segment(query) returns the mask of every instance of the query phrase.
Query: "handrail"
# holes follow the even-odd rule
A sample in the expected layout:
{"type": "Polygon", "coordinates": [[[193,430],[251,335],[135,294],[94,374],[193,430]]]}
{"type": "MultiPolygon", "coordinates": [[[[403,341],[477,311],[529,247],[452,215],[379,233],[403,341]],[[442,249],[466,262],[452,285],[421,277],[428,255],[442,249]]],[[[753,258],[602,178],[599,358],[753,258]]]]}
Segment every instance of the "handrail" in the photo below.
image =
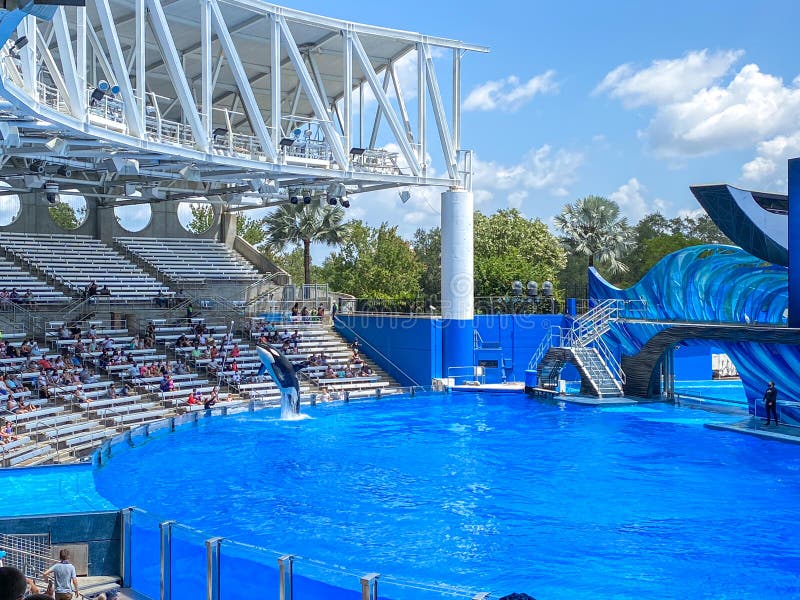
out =
{"type": "Polygon", "coordinates": [[[337,317],[333,319],[334,325],[338,322],[345,328],[353,333],[356,339],[358,339],[380,356],[399,372],[409,379],[415,386],[422,386],[417,381],[397,365],[383,353],[365,339],[358,336],[357,332],[337,317]]]}

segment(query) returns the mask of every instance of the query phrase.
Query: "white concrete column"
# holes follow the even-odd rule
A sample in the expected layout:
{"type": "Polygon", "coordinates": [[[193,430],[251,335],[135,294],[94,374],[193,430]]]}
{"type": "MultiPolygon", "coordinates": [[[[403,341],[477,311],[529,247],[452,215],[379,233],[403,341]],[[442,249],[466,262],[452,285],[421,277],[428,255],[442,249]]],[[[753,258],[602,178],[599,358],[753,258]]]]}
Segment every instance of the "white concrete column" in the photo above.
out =
{"type": "Polygon", "coordinates": [[[453,367],[471,366],[473,362],[474,275],[473,270],[474,257],[473,244],[473,193],[466,191],[447,191],[442,194],[441,226],[442,244],[441,270],[442,274],[442,356],[443,376],[448,376],[447,369],[453,367]]]}

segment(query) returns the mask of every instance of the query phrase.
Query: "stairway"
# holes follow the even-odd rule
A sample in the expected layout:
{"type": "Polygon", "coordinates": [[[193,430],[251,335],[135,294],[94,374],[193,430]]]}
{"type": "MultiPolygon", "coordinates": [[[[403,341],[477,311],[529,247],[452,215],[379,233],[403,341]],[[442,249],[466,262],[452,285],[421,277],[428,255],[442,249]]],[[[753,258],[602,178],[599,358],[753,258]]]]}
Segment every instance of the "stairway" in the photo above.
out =
{"type": "Polygon", "coordinates": [[[561,369],[568,363],[573,364],[580,373],[582,384],[580,393],[598,397],[611,397],[623,395],[624,374],[616,358],[604,342],[603,335],[611,330],[611,325],[618,317],[622,307],[619,300],[606,300],[573,322],[571,327],[565,331],[558,328],[545,337],[529,363],[529,370],[536,370],[538,377],[538,387],[556,390],[561,369]]]}

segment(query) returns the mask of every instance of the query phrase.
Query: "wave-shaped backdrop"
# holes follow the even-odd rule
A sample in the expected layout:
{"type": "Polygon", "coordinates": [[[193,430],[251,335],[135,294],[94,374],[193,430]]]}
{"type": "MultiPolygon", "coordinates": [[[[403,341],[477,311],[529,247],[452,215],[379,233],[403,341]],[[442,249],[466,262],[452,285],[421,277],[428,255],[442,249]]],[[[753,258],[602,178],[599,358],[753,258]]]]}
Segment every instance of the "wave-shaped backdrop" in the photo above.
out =
{"type": "MultiPolygon", "coordinates": [[[[787,321],[788,309],[788,271],[786,267],[772,264],[757,258],[737,247],[721,245],[702,245],[682,249],[663,258],[635,285],[624,290],[607,283],[593,268],[589,272],[589,296],[594,300],[616,299],[636,301],[621,316],[632,319],[693,323],[753,324],[749,337],[761,337],[755,326],[785,327],[787,321]]],[[[719,338],[713,344],[729,355],[741,376],[752,414],[763,415],[763,394],[767,381],[774,380],[779,388],[779,402],[784,421],[800,425],[800,407],[791,404],[800,401],[800,346],[789,343],[772,343],[761,341],[733,341],[719,338]]],[[[654,336],[677,327],[666,323],[635,323],[620,321],[614,323],[606,338],[619,356],[635,356],[654,336]]]]}

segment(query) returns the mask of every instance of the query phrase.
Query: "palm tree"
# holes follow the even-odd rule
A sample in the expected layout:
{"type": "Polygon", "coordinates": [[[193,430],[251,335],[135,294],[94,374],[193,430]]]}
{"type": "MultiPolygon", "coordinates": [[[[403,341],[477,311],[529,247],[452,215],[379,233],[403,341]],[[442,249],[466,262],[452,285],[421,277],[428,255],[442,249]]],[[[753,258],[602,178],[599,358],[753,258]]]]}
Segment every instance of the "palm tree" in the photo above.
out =
{"type": "Polygon", "coordinates": [[[564,233],[567,245],[575,252],[589,256],[589,267],[593,267],[596,260],[606,266],[610,274],[627,271],[627,266],[619,259],[630,244],[629,228],[626,217],[620,217],[620,209],[616,202],[597,196],[588,196],[564,207],[561,213],[554,218],[555,226],[564,233]]]}
{"type": "Polygon", "coordinates": [[[265,241],[277,251],[282,251],[288,245],[302,244],[304,253],[304,278],[307,285],[311,283],[311,275],[310,270],[311,262],[310,249],[311,243],[321,243],[331,246],[341,245],[346,236],[347,226],[344,222],[344,211],[341,207],[324,205],[316,202],[310,205],[300,204],[284,204],[264,218],[265,241]]]}

